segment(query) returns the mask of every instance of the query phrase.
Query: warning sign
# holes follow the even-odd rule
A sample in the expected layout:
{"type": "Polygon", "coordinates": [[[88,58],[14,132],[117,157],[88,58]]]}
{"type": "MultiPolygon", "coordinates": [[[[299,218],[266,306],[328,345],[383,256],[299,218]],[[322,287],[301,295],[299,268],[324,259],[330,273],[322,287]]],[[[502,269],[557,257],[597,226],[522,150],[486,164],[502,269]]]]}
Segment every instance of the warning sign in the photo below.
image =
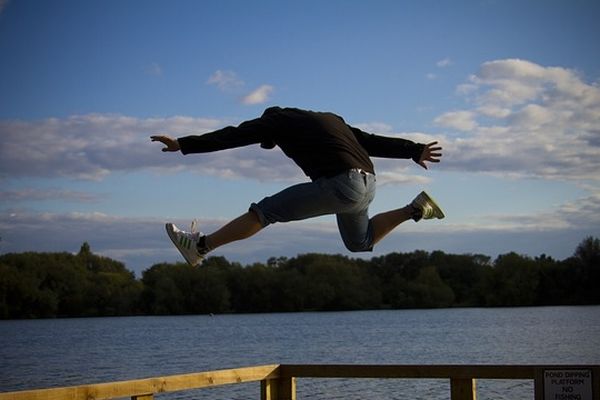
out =
{"type": "Polygon", "coordinates": [[[544,370],[544,400],[592,400],[592,371],[584,369],[582,370],[544,370]]]}

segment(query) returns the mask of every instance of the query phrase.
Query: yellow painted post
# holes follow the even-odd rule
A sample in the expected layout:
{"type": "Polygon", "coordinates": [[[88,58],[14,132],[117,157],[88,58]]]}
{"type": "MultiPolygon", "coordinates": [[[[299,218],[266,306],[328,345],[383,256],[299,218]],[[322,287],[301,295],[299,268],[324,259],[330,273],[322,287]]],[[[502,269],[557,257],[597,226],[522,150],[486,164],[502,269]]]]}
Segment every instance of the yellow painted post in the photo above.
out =
{"type": "Polygon", "coordinates": [[[292,377],[287,378],[279,378],[279,396],[277,400],[296,400],[296,378],[292,377]]]}
{"type": "Polygon", "coordinates": [[[476,379],[460,378],[451,378],[451,400],[476,400],[476,379]]]}
{"type": "Polygon", "coordinates": [[[296,378],[291,377],[287,378],[267,379],[261,381],[261,400],[296,400],[296,378]]]}
{"type": "Polygon", "coordinates": [[[266,379],[261,381],[261,393],[260,400],[277,400],[277,379],[266,379]]]}

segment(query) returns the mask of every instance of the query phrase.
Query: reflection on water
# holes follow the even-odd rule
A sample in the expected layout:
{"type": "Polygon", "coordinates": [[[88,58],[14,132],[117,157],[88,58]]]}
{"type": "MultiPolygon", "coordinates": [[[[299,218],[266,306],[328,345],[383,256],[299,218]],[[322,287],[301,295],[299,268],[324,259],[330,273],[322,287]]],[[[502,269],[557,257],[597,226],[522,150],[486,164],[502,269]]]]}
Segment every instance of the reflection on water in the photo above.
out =
{"type": "MultiPolygon", "coordinates": [[[[276,363],[431,364],[600,364],[600,307],[578,307],[367,311],[362,312],[228,315],[207,316],[68,319],[21,321],[0,321],[0,391],[62,386],[276,363]]],[[[346,379],[299,379],[298,398],[325,399],[398,399],[405,398],[440,399],[449,397],[449,382],[444,380],[346,379]]],[[[163,399],[258,399],[260,390],[258,382],[162,395],[163,399]]],[[[479,380],[478,398],[515,399],[533,397],[532,383],[528,381],[505,381],[479,380]]]]}

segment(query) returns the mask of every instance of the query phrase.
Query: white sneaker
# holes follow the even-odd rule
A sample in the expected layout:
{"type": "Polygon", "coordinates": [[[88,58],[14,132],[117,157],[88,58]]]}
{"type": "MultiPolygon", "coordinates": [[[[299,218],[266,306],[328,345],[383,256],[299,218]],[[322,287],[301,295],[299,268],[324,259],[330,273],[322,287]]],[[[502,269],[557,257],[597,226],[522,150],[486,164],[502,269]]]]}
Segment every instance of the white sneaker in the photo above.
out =
{"type": "Polygon", "coordinates": [[[421,219],[435,219],[433,218],[443,219],[445,216],[442,210],[430,196],[423,190],[410,204],[415,210],[415,215],[413,215],[413,220],[418,221],[421,219]]]}
{"type": "Polygon", "coordinates": [[[173,243],[177,248],[188,263],[193,266],[200,264],[203,260],[206,253],[203,254],[199,252],[197,245],[200,238],[203,235],[199,232],[194,232],[195,223],[192,223],[192,232],[188,232],[178,229],[173,223],[167,223],[165,227],[168,234],[173,243]]]}

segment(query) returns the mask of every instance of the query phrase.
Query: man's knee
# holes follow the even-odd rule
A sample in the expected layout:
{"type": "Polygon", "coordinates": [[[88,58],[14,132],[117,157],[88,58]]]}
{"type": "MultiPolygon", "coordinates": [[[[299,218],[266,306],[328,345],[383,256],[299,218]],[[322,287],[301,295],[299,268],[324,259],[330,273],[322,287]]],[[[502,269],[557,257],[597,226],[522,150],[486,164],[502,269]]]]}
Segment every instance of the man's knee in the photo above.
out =
{"type": "Polygon", "coordinates": [[[369,252],[373,250],[373,245],[367,240],[360,242],[352,241],[348,240],[344,240],[344,243],[347,249],[352,252],[369,252]]]}

